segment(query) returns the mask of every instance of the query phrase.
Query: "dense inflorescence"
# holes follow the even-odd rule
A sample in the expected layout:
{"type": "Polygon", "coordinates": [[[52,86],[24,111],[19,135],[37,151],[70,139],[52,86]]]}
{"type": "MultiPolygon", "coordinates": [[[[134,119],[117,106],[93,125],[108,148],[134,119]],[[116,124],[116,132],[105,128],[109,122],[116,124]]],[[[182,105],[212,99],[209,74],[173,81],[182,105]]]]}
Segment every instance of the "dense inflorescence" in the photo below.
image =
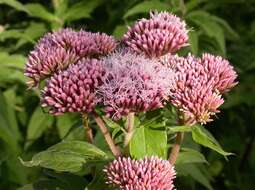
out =
{"type": "Polygon", "coordinates": [[[128,32],[124,36],[123,40],[128,46],[134,50],[139,53],[143,53],[150,57],[159,57],[168,53],[174,53],[182,47],[186,46],[188,41],[188,32],[186,28],[186,23],[176,16],[172,14],[166,12],[156,13],[151,12],[149,20],[144,18],[136,22],[133,27],[129,28],[128,32]]]}
{"type": "Polygon", "coordinates": [[[174,82],[174,74],[172,70],[160,64],[157,60],[145,58],[144,56],[138,55],[134,52],[125,50],[124,52],[122,51],[116,52],[104,59],[106,73],[103,79],[103,84],[98,89],[98,93],[102,98],[104,105],[106,106],[105,111],[108,116],[116,120],[121,118],[121,116],[126,115],[131,112],[143,112],[163,107],[162,100],[170,94],[170,89],[174,82]]]}
{"type": "Polygon", "coordinates": [[[106,175],[106,179],[107,183],[115,187],[117,187],[121,190],[173,190],[174,186],[173,181],[175,177],[175,172],[173,166],[167,160],[163,160],[157,157],[146,157],[143,159],[137,160],[133,160],[130,158],[120,157],[115,160],[105,167],[104,171],[106,175]]]}
{"type": "Polygon", "coordinates": [[[99,115],[95,110],[96,106],[103,111],[107,117],[118,120],[132,112],[127,119],[127,125],[125,135],[124,148],[129,134],[132,138],[133,131],[132,120],[134,120],[134,113],[146,112],[156,109],[163,108],[165,104],[169,102],[179,110],[180,125],[192,125],[212,121],[212,116],[219,112],[219,108],[224,102],[222,95],[227,92],[238,83],[236,81],[237,75],[230,63],[221,57],[206,53],[200,58],[190,55],[186,57],[180,57],[174,54],[181,48],[188,45],[188,31],[185,22],[175,15],[165,12],[151,12],[149,20],[144,18],[136,22],[133,27],[130,27],[119,44],[113,37],[100,33],[93,33],[82,30],[76,31],[68,28],[47,34],[40,39],[34,50],[30,52],[25,68],[25,75],[30,78],[29,87],[39,86],[40,82],[47,78],[45,85],[42,91],[42,107],[48,108],[50,114],[58,115],[68,112],[78,112],[84,116],[92,112],[94,117],[108,144],[113,153],[117,158],[104,168],[107,183],[122,190],[173,190],[174,186],[175,171],[170,162],[156,157],[148,157],[138,160],[123,157],[119,157],[118,148],[99,115]]]}
{"type": "Polygon", "coordinates": [[[201,61],[201,64],[207,72],[208,78],[212,78],[214,85],[213,87],[215,91],[219,91],[220,93],[224,93],[228,91],[232,88],[238,83],[235,81],[237,77],[237,73],[235,71],[233,66],[225,59],[219,56],[215,56],[207,53],[204,54],[203,54],[200,63],[201,61]]]}
{"type": "Polygon", "coordinates": [[[168,65],[175,70],[177,77],[177,81],[175,86],[172,90],[171,99],[171,103],[177,107],[178,107],[180,111],[184,113],[185,122],[191,125],[197,122],[202,123],[208,122],[212,120],[211,116],[219,112],[218,108],[224,103],[224,99],[222,97],[222,93],[228,90],[232,87],[236,85],[235,80],[237,76],[235,72],[229,62],[220,57],[216,57],[212,55],[208,54],[204,54],[201,58],[197,58],[191,55],[186,57],[170,56],[169,60],[168,65]]]}
{"type": "Polygon", "coordinates": [[[41,80],[50,76],[56,72],[60,70],[64,70],[70,65],[75,63],[79,60],[85,57],[89,58],[101,56],[111,52],[115,49],[117,44],[113,37],[104,34],[87,32],[88,31],[81,30],[77,32],[71,29],[63,29],[49,34],[47,34],[42,38],[40,40],[33,51],[29,55],[28,60],[26,64],[25,71],[25,75],[31,79],[27,84],[31,87],[37,86],[41,80]]]}
{"type": "Polygon", "coordinates": [[[102,66],[102,62],[95,59],[83,59],[76,64],[71,66],[64,71],[60,71],[52,76],[47,82],[46,86],[43,91],[42,96],[42,107],[49,107],[51,115],[52,114],[58,115],[67,112],[73,112],[88,113],[92,112],[94,108],[97,103],[97,99],[95,96],[95,91],[96,87],[103,83],[101,79],[104,74],[104,69],[102,66]]]}

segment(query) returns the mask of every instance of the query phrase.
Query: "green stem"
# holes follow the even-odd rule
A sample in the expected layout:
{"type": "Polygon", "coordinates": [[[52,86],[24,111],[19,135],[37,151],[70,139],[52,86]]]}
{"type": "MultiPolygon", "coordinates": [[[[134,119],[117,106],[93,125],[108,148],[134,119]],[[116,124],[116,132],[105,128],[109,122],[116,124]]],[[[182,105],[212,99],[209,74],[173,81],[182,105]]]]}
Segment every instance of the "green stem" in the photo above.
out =
{"type": "Polygon", "coordinates": [[[129,143],[132,138],[134,130],[134,113],[129,113],[127,117],[127,120],[126,131],[124,143],[124,147],[128,146],[129,143]]]}
{"type": "Polygon", "coordinates": [[[57,10],[59,6],[60,3],[59,0],[52,0],[52,4],[54,8],[54,10],[57,10]]]}
{"type": "Polygon", "coordinates": [[[82,116],[83,120],[83,125],[85,132],[85,137],[88,142],[91,143],[93,142],[93,135],[92,130],[89,126],[89,119],[87,114],[83,114],[82,116]]]}
{"type": "Polygon", "coordinates": [[[134,131],[134,113],[129,113],[127,117],[127,121],[126,130],[124,142],[124,152],[126,156],[129,156],[129,145],[130,141],[132,138],[134,131]]]}

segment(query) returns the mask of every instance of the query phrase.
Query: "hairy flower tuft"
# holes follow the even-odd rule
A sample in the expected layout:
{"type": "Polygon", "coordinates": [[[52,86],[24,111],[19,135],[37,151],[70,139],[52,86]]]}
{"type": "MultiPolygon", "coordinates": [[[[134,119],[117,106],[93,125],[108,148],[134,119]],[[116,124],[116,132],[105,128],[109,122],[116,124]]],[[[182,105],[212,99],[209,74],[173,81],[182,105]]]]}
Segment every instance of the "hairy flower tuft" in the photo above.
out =
{"type": "Polygon", "coordinates": [[[186,23],[176,16],[172,14],[165,12],[151,12],[149,20],[144,18],[136,22],[132,28],[129,28],[128,32],[124,36],[123,40],[128,46],[134,50],[139,53],[143,53],[150,57],[159,57],[165,54],[170,53],[174,53],[182,47],[186,46],[188,42],[188,32],[186,28],[186,23]]]}
{"type": "Polygon", "coordinates": [[[58,115],[67,112],[77,112],[88,113],[92,111],[97,103],[97,99],[95,97],[95,88],[102,83],[101,79],[104,73],[101,61],[94,59],[83,59],[74,65],[70,65],[68,69],[64,71],[60,71],[52,76],[47,82],[46,86],[43,91],[42,96],[42,107],[49,107],[51,114],[58,115]]]}
{"type": "Polygon", "coordinates": [[[33,51],[29,54],[28,60],[25,67],[25,75],[31,79],[27,84],[31,87],[37,86],[40,81],[50,76],[56,72],[60,70],[66,69],[69,65],[75,63],[79,60],[85,57],[97,57],[109,53],[115,49],[116,45],[116,41],[112,37],[105,34],[87,32],[83,30],[77,32],[71,29],[67,28],[51,33],[46,34],[45,36],[41,38],[33,51]]]}
{"type": "Polygon", "coordinates": [[[131,112],[143,112],[163,107],[162,100],[169,95],[171,86],[174,82],[174,74],[172,70],[160,64],[156,60],[144,58],[144,56],[138,55],[133,52],[125,50],[125,51],[116,52],[104,59],[106,73],[103,79],[103,84],[98,87],[98,93],[102,98],[104,105],[106,106],[105,111],[108,116],[116,120],[131,112]]]}
{"type": "Polygon", "coordinates": [[[146,157],[143,159],[136,160],[132,160],[131,158],[120,157],[115,160],[105,167],[104,171],[106,175],[106,183],[115,187],[117,187],[121,190],[173,190],[174,186],[173,181],[175,178],[175,172],[173,166],[166,160],[161,159],[157,157],[146,157]]]}

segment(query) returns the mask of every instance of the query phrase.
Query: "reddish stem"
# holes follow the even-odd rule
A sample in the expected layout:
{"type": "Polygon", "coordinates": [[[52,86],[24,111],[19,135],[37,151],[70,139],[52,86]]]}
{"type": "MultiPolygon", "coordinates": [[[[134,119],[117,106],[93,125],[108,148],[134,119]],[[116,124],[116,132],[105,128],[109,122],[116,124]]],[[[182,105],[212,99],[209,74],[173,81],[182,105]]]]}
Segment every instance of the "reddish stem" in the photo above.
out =
{"type": "Polygon", "coordinates": [[[175,142],[171,151],[169,158],[169,162],[173,165],[175,164],[179,153],[181,148],[181,144],[184,137],[184,133],[180,132],[178,132],[176,138],[175,142]]]}
{"type": "Polygon", "coordinates": [[[116,146],[112,138],[110,133],[105,125],[105,124],[101,117],[95,113],[94,114],[93,113],[94,117],[94,118],[106,141],[110,149],[115,157],[117,157],[121,156],[121,152],[118,146],[116,146]]]}

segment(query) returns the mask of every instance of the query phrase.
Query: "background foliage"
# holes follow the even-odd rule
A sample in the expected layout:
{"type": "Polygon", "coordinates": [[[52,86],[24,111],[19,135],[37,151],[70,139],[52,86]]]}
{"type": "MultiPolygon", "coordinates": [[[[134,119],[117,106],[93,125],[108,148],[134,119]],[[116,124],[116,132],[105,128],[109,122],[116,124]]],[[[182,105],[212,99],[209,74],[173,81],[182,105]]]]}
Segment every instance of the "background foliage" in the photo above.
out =
{"type": "MultiPolygon", "coordinates": [[[[206,51],[219,54],[229,59],[235,67],[239,74],[239,84],[229,96],[223,107],[220,117],[206,128],[217,138],[224,149],[235,154],[226,159],[214,152],[196,145],[188,135],[185,139],[184,146],[188,152],[190,147],[203,153],[205,157],[194,154],[194,158],[186,159],[185,150],[179,159],[183,164],[177,168],[179,176],[176,183],[177,189],[213,189],[250,190],[254,189],[255,167],[255,153],[254,149],[255,131],[255,84],[255,53],[255,0],[249,0],[160,0],[150,0],[146,1],[136,0],[21,0],[0,0],[0,150],[0,189],[11,190],[15,189],[24,190],[58,189],[69,190],[83,190],[91,179],[87,174],[86,168],[77,174],[63,173],[56,173],[50,170],[35,168],[27,168],[22,165],[18,157],[28,160],[36,153],[45,149],[63,139],[80,140],[84,139],[82,123],[75,114],[62,116],[55,118],[45,113],[39,106],[39,91],[28,91],[25,84],[26,79],[23,75],[23,70],[27,55],[39,38],[46,32],[63,27],[83,28],[93,31],[101,31],[119,37],[127,30],[126,25],[132,24],[136,19],[148,15],[149,10],[165,10],[173,12],[185,19],[190,29],[190,46],[180,53],[185,54],[190,50],[198,55],[206,51]]],[[[106,146],[98,132],[95,141],[98,147],[102,148],[106,146]]],[[[112,128],[114,136],[118,134],[120,127],[109,124],[112,128]]],[[[85,189],[102,189],[93,182],[85,189]]],[[[97,152],[98,156],[103,156],[101,152],[97,152]]],[[[137,143],[134,138],[133,143],[137,143]]]]}

